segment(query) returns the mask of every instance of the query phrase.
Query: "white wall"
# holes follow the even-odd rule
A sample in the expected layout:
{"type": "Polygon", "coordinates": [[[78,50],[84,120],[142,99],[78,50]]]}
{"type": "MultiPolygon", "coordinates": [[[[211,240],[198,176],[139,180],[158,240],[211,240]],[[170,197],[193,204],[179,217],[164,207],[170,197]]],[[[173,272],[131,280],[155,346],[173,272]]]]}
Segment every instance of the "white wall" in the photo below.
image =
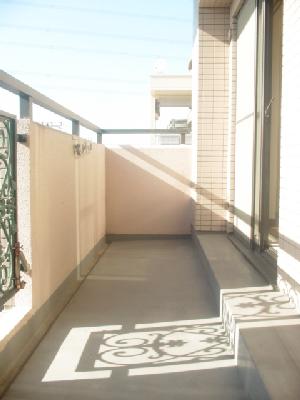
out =
{"type": "Polygon", "coordinates": [[[280,248],[279,252],[278,265],[280,269],[279,280],[280,285],[284,287],[295,301],[300,309],[300,187],[299,183],[300,165],[300,130],[299,126],[300,104],[300,27],[300,2],[297,0],[284,0],[283,23],[283,54],[282,77],[282,100],[281,123],[280,169],[280,200],[279,223],[280,248]]]}

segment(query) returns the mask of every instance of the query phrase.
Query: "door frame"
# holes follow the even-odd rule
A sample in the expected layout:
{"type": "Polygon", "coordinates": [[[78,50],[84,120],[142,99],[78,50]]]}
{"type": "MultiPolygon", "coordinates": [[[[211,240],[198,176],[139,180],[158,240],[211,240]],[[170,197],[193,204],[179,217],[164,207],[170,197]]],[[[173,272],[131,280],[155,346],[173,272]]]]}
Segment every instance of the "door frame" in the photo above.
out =
{"type": "Polygon", "coordinates": [[[271,124],[270,112],[272,107],[272,24],[272,5],[270,1],[264,0],[256,0],[256,32],[255,101],[255,109],[256,115],[254,127],[253,168],[252,215],[251,238],[251,248],[258,251],[269,255],[272,263],[277,261],[277,253],[268,246],[269,222],[269,201],[270,189],[269,185],[270,169],[270,146],[271,124]]]}

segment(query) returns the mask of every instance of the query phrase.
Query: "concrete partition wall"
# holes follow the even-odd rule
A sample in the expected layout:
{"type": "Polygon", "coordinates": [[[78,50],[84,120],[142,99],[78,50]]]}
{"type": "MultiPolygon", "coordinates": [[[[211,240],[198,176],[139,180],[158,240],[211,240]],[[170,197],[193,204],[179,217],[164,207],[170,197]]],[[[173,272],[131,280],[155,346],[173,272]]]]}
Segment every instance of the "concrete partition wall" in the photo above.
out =
{"type": "Polygon", "coordinates": [[[106,148],[106,193],[107,215],[107,234],[189,234],[191,230],[192,207],[191,194],[191,148],[187,146],[173,146],[146,148],[138,148],[130,146],[122,146],[118,148],[106,148]]]}
{"type": "Polygon", "coordinates": [[[32,123],[30,134],[31,166],[31,207],[32,229],[32,256],[33,302],[34,308],[39,308],[51,295],[59,285],[63,282],[76,266],[76,235],[75,170],[75,163],[72,148],[72,137],[32,123]]]}
{"type": "Polygon", "coordinates": [[[74,154],[73,145],[84,143],[81,139],[36,124],[32,124],[30,132],[31,170],[31,205],[32,227],[32,268],[33,290],[33,308],[39,308],[62,283],[71,274],[87,260],[91,264],[97,253],[96,248],[105,235],[105,157],[104,146],[93,144],[91,149],[79,156],[74,154]]]}

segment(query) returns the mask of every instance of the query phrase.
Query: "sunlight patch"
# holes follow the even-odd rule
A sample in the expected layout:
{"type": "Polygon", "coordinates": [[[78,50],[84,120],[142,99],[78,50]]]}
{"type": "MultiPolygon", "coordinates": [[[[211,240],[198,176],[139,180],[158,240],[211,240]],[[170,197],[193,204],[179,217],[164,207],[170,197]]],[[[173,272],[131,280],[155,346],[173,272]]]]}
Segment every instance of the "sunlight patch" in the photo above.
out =
{"type": "Polygon", "coordinates": [[[66,337],[42,381],[49,382],[69,380],[96,379],[110,378],[116,368],[124,368],[128,376],[160,374],[226,367],[235,365],[232,352],[229,347],[227,338],[221,323],[213,319],[203,320],[179,321],[153,324],[137,325],[135,329],[131,331],[123,330],[121,325],[94,327],[73,328],[66,337]]]}

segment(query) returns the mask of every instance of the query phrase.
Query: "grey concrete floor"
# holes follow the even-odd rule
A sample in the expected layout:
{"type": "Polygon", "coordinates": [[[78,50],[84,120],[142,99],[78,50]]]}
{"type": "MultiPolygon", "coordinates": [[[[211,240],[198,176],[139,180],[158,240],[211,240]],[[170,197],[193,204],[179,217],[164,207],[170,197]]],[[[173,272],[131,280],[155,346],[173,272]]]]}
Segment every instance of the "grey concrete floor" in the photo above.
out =
{"type": "Polygon", "coordinates": [[[245,398],[228,344],[218,317],[211,291],[191,239],[176,240],[147,240],[113,242],[65,309],[56,321],[4,396],[4,400],[91,399],[131,400],[138,399],[160,400],[207,399],[238,400],[245,398]]]}

